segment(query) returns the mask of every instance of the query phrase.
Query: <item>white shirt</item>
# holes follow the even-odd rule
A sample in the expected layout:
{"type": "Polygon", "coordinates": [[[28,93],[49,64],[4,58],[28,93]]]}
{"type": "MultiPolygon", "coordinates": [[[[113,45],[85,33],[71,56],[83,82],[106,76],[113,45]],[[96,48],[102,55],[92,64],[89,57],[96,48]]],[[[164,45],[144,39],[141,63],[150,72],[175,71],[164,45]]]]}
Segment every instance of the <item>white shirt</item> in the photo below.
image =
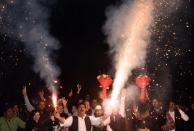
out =
{"type": "MultiPolygon", "coordinates": [[[[86,115],[82,118],[78,116],[78,131],[86,131],[86,127],[85,120],[86,115]]],[[[97,118],[93,116],[88,116],[91,122],[91,126],[92,125],[98,126],[101,122],[101,118],[97,118]]],[[[62,126],[69,127],[72,125],[73,121],[73,117],[71,116],[70,116],[66,119],[65,119],[63,124],[59,124],[62,126]]]]}
{"type": "MultiPolygon", "coordinates": [[[[175,112],[173,111],[171,112],[170,110],[169,113],[174,122],[175,122],[175,112]]],[[[175,131],[175,129],[173,130],[169,130],[171,131],[175,131]]]]}

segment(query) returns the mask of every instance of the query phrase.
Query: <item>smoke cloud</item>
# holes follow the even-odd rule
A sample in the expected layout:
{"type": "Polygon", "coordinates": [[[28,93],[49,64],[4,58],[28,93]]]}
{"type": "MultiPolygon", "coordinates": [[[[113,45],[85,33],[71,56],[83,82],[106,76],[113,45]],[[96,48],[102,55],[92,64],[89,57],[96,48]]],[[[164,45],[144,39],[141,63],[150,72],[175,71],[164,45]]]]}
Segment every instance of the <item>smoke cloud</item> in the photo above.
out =
{"type": "Polygon", "coordinates": [[[146,54],[146,50],[149,43],[151,34],[150,31],[150,27],[153,21],[153,13],[154,5],[152,0],[136,0],[132,2],[130,1],[124,2],[121,6],[115,9],[113,8],[109,9],[107,13],[107,20],[104,27],[105,34],[107,35],[107,40],[110,47],[110,53],[113,55],[114,59],[114,66],[116,71],[113,86],[112,96],[112,101],[115,101],[118,97],[120,93],[120,91],[125,85],[128,79],[128,77],[132,75],[132,70],[145,64],[146,54]]]}
{"type": "Polygon", "coordinates": [[[8,0],[4,2],[4,9],[1,13],[1,18],[3,21],[3,26],[0,27],[0,32],[10,37],[20,41],[25,44],[25,46],[33,58],[34,59],[34,63],[33,68],[36,73],[40,74],[40,77],[45,80],[45,84],[46,83],[48,87],[55,80],[56,80],[60,73],[60,69],[56,65],[53,60],[52,56],[53,51],[55,51],[60,48],[59,47],[59,43],[49,32],[49,21],[50,13],[49,6],[54,5],[54,1],[50,2],[45,0],[14,0],[12,2],[8,0]]]}
{"type": "MultiPolygon", "coordinates": [[[[167,44],[164,40],[161,44],[160,40],[168,35],[164,34],[170,30],[172,30],[170,26],[175,24],[171,23],[166,23],[170,25],[164,25],[164,20],[169,19],[172,15],[176,15],[175,11],[179,10],[184,1],[178,0],[156,0],[158,1],[150,0],[124,0],[122,4],[119,6],[110,7],[106,12],[107,20],[103,28],[104,32],[107,37],[107,42],[110,48],[110,53],[113,58],[113,63],[115,71],[113,86],[113,90],[111,96],[111,100],[107,100],[105,107],[106,111],[106,105],[111,106],[118,106],[118,102],[116,103],[113,101],[117,101],[119,97],[122,88],[128,85],[127,84],[128,78],[132,75],[132,71],[136,68],[143,67],[147,64],[146,59],[148,58],[152,58],[153,62],[148,62],[151,63],[156,62],[158,66],[162,64],[166,60],[157,59],[155,54],[149,53],[149,57],[147,56],[149,51],[148,47],[159,46],[163,47],[159,44],[165,45],[167,44]],[[154,35],[154,41],[150,39],[154,35]],[[157,40],[155,37],[159,37],[157,40]],[[165,29],[167,29],[165,33],[165,29]]],[[[157,85],[151,90],[158,96],[160,96],[161,100],[166,100],[169,96],[163,97],[167,94],[170,95],[172,87],[170,71],[169,67],[167,69],[162,66],[161,69],[157,68],[157,75],[153,75],[157,78],[152,78],[152,82],[157,85]],[[159,83],[166,86],[161,89],[156,86],[162,87],[159,83]],[[162,81],[160,82],[156,82],[155,80],[162,81]]],[[[137,102],[139,92],[137,88],[133,85],[129,85],[126,91],[127,91],[126,99],[129,103],[133,102],[137,102]]],[[[158,54],[157,50],[152,50],[152,52],[158,54]]],[[[151,64],[149,68],[153,67],[155,69],[152,64],[151,64]]],[[[165,54],[161,54],[162,56],[165,54]]]]}

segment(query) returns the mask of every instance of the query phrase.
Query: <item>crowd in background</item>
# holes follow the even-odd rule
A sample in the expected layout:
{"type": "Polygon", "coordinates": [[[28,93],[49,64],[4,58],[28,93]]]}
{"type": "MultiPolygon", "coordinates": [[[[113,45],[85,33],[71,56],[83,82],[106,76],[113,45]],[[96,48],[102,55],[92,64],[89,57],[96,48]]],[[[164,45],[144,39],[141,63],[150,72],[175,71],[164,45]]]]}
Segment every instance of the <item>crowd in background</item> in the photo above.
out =
{"type": "Polygon", "coordinates": [[[59,95],[56,110],[53,106],[52,99],[52,94],[46,94],[43,90],[37,91],[36,97],[30,98],[28,90],[24,87],[21,92],[23,96],[22,100],[24,107],[16,103],[9,102],[5,103],[1,108],[3,110],[3,114],[0,118],[0,131],[194,131],[194,102],[188,107],[181,105],[176,104],[176,101],[173,100],[169,101],[167,106],[164,106],[162,102],[158,98],[154,98],[145,103],[127,103],[123,94],[121,93],[120,101],[121,105],[119,107],[111,108],[111,114],[106,114],[102,104],[102,100],[98,98],[90,99],[87,97],[80,97],[80,92],[82,89],[81,85],[78,84],[75,93],[71,90],[67,96],[59,95]]]}

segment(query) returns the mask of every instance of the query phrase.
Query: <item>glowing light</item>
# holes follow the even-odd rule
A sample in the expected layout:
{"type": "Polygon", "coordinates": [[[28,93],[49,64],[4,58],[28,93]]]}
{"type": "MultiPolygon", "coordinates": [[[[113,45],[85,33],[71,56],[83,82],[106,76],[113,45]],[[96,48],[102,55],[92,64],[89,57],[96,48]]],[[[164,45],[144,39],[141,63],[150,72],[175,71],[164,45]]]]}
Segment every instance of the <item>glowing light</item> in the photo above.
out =
{"type": "Polygon", "coordinates": [[[1,12],[5,11],[5,5],[0,4],[0,10],[1,12]]]}
{"type": "Polygon", "coordinates": [[[119,105],[118,100],[115,100],[115,101],[112,99],[105,99],[103,102],[104,111],[106,115],[111,115],[112,111],[114,110],[118,110],[119,109],[119,105]]]}
{"type": "Polygon", "coordinates": [[[59,82],[56,80],[54,80],[53,83],[57,84],[59,82]]]}
{"type": "Polygon", "coordinates": [[[56,111],[57,105],[57,96],[54,92],[52,95],[52,100],[55,111],[56,111]]]}

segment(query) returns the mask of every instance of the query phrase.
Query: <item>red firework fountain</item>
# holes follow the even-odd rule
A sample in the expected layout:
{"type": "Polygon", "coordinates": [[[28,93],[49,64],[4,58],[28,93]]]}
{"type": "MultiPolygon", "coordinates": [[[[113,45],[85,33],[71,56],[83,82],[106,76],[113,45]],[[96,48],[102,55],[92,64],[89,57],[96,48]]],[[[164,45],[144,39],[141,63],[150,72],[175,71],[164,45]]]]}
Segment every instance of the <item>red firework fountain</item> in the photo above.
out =
{"type": "Polygon", "coordinates": [[[107,96],[107,90],[108,90],[110,85],[111,85],[113,81],[110,75],[104,74],[100,75],[97,76],[98,83],[99,81],[100,86],[102,89],[102,91],[100,93],[100,97],[101,99],[105,99],[107,96]]]}
{"type": "Polygon", "coordinates": [[[147,100],[147,87],[149,84],[151,79],[146,75],[140,75],[136,78],[135,82],[136,80],[136,84],[140,89],[140,99],[139,97],[140,101],[140,102],[145,103],[147,100]]]}

